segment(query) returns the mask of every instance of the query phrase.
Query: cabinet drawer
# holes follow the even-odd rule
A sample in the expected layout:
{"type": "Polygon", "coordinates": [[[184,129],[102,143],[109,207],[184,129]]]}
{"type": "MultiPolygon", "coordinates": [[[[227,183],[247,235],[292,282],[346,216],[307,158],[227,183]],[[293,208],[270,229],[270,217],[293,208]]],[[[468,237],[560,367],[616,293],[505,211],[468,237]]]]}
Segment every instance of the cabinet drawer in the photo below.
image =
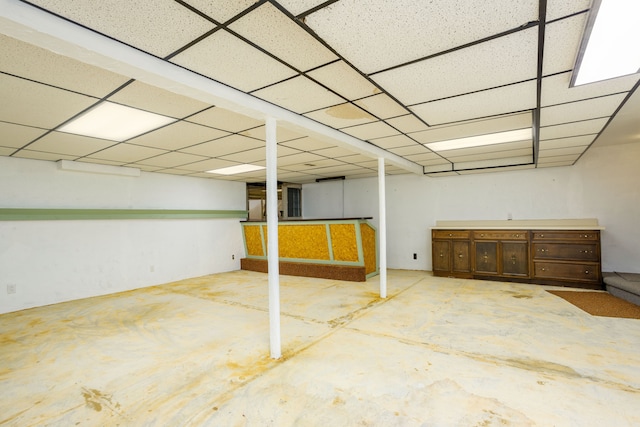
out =
{"type": "Polygon", "coordinates": [[[527,240],[528,235],[527,231],[521,230],[480,230],[476,231],[473,231],[473,238],[477,240],[527,240]]]}
{"type": "Polygon", "coordinates": [[[536,259],[561,259],[587,261],[599,261],[598,245],[594,243],[577,244],[567,243],[533,243],[533,254],[536,259]]]}
{"type": "Polygon", "coordinates": [[[541,230],[533,231],[532,240],[565,240],[588,241],[599,241],[599,231],[587,230],[580,230],[570,231],[566,230],[562,231],[551,230],[553,231],[541,230]]]}
{"type": "Polygon", "coordinates": [[[595,263],[564,263],[542,262],[534,262],[534,274],[536,278],[556,279],[565,280],[587,282],[598,282],[600,279],[599,264],[595,263]]]}
{"type": "Polygon", "coordinates": [[[466,230],[432,230],[432,238],[437,239],[468,239],[470,236],[470,231],[466,230]]]}

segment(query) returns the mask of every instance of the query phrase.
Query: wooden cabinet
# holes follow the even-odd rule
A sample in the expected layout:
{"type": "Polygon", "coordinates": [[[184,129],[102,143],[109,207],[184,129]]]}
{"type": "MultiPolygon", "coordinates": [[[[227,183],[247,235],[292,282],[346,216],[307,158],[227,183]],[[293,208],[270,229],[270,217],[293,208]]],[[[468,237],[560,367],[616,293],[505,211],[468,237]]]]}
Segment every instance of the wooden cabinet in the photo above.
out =
{"type": "Polygon", "coordinates": [[[444,231],[432,230],[432,250],[433,268],[434,274],[441,276],[447,276],[465,278],[471,278],[470,244],[470,232],[465,230],[448,230],[444,231]]]}
{"type": "Polygon", "coordinates": [[[464,230],[432,229],[432,249],[433,271],[435,276],[443,276],[499,280],[511,280],[519,282],[601,289],[600,232],[596,230],[464,230]]]}
{"type": "Polygon", "coordinates": [[[600,232],[596,230],[590,231],[564,231],[546,230],[534,232],[532,236],[532,245],[534,272],[534,279],[546,284],[564,284],[569,281],[576,286],[590,288],[600,288],[602,279],[600,259],[600,232]]]}

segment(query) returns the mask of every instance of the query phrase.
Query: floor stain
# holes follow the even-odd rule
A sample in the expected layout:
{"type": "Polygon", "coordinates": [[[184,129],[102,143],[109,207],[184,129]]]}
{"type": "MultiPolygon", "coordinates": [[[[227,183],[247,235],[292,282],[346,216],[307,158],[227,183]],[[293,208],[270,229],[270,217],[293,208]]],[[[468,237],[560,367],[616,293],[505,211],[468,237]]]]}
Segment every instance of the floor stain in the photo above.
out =
{"type": "Polygon", "coordinates": [[[96,389],[90,389],[83,387],[82,390],[82,395],[85,400],[85,403],[87,407],[97,412],[101,412],[104,406],[119,414],[120,406],[116,401],[115,405],[112,400],[112,395],[105,394],[100,391],[96,389]]]}

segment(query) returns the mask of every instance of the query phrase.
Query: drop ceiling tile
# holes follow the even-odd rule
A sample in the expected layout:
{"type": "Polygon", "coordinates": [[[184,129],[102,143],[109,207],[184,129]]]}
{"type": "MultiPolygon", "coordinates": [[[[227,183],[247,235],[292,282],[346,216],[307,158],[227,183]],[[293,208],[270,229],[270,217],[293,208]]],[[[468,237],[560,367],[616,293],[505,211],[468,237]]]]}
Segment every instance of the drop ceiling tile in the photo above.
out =
{"type": "Polygon", "coordinates": [[[0,73],[0,116],[3,121],[34,127],[49,128],[54,128],[97,102],[97,99],[74,93],[68,91],[10,76],[0,73]]]}
{"type": "Polygon", "coordinates": [[[448,172],[453,171],[453,164],[449,162],[440,162],[442,163],[432,164],[424,167],[423,169],[425,174],[428,173],[444,172],[448,172]]]}
{"type": "Polygon", "coordinates": [[[536,77],[537,63],[537,28],[531,28],[426,60],[374,75],[371,77],[397,99],[407,105],[420,103],[531,79],[536,77]]]}
{"type": "Polygon", "coordinates": [[[180,167],[186,164],[202,161],[207,159],[207,158],[200,156],[190,154],[175,152],[163,154],[158,156],[142,160],[139,162],[133,165],[134,167],[143,166],[147,166],[167,168],[171,168],[180,167]]]}
{"type": "Polygon", "coordinates": [[[458,171],[458,175],[467,175],[493,173],[498,173],[508,171],[515,171],[532,169],[536,168],[534,164],[525,164],[527,165],[507,166],[503,166],[495,168],[480,169],[474,170],[475,169],[467,170],[462,170],[458,171]]]}
{"type": "Polygon", "coordinates": [[[158,114],[178,118],[182,118],[209,107],[209,104],[167,91],[138,81],[134,81],[112,96],[108,98],[111,101],[158,114]]]}
{"type": "Polygon", "coordinates": [[[411,137],[423,144],[446,140],[493,133],[511,130],[527,128],[532,126],[532,114],[529,112],[521,113],[492,118],[469,121],[463,123],[434,127],[427,131],[412,133],[411,137]]]}
{"type": "Polygon", "coordinates": [[[402,116],[393,118],[385,120],[388,124],[394,127],[400,131],[404,133],[409,133],[423,131],[430,128],[418,118],[411,114],[402,116]]]}
{"type": "Polygon", "coordinates": [[[313,153],[330,158],[341,158],[347,156],[351,156],[357,153],[353,150],[351,150],[342,147],[336,146],[337,147],[325,148],[317,150],[313,150],[313,153]]]}
{"type": "Polygon", "coordinates": [[[299,76],[294,78],[251,93],[260,98],[295,112],[298,113],[303,113],[316,110],[345,102],[342,98],[336,95],[304,76],[299,76]]]}
{"type": "Polygon", "coordinates": [[[4,72],[65,89],[97,97],[103,97],[127,82],[128,78],[54,53],[50,51],[0,34],[0,70],[4,72]]]}
{"type": "Polygon", "coordinates": [[[229,135],[228,133],[220,130],[196,124],[182,121],[179,121],[169,125],[127,141],[128,143],[169,150],[176,150],[229,135]]]}
{"type": "Polygon", "coordinates": [[[468,169],[487,168],[490,168],[524,164],[533,163],[533,154],[528,155],[512,157],[495,159],[484,160],[465,162],[455,162],[453,167],[457,170],[468,169]]]}
{"type": "MultiPolygon", "coordinates": [[[[101,159],[94,159],[85,157],[80,160],[83,163],[88,163],[99,164],[117,166],[122,166],[128,163],[125,162],[119,161],[112,161],[101,159]]],[[[143,169],[139,166],[126,166],[129,167],[135,167],[141,169],[143,169]]]]}
{"type": "Polygon", "coordinates": [[[59,132],[51,132],[28,146],[29,150],[63,154],[78,157],[83,157],[116,144],[115,142],[107,140],[94,138],[59,132]]]}
{"type": "Polygon", "coordinates": [[[316,179],[323,178],[318,175],[308,174],[297,171],[285,171],[278,174],[278,178],[284,181],[296,183],[310,183],[315,182],[316,179]]]}
{"type": "Polygon", "coordinates": [[[124,143],[120,143],[116,145],[91,155],[90,157],[98,160],[102,159],[125,163],[132,163],[140,161],[147,158],[164,154],[168,151],[154,148],[146,147],[124,143]]]}
{"type": "Polygon", "coordinates": [[[574,13],[589,9],[591,4],[591,0],[574,0],[570,1],[562,0],[547,0],[546,13],[546,21],[548,22],[555,19],[570,15],[574,13]]]}
{"type": "Polygon", "coordinates": [[[541,140],[539,144],[541,150],[546,149],[553,149],[570,147],[579,146],[588,146],[595,140],[596,134],[591,134],[593,135],[588,135],[555,139],[541,140]]]}
{"type": "MultiPolygon", "coordinates": [[[[239,163],[225,160],[217,159],[210,159],[197,162],[182,165],[179,169],[200,172],[205,172],[211,170],[223,168],[237,165],[239,163]]],[[[205,177],[211,177],[209,173],[205,177]]],[[[220,177],[220,175],[212,175],[216,177],[220,177]]]]}
{"type": "Polygon", "coordinates": [[[75,156],[53,153],[42,152],[29,150],[21,150],[15,154],[11,157],[39,160],[49,161],[68,160],[75,160],[76,158],[75,156]]]}
{"type": "Polygon", "coordinates": [[[575,162],[575,160],[561,160],[563,161],[539,163],[537,166],[538,168],[559,167],[568,166],[572,166],[575,162]]]}
{"type": "Polygon", "coordinates": [[[382,94],[382,93],[355,101],[355,104],[370,112],[372,114],[382,119],[385,119],[404,115],[410,112],[403,107],[386,94],[382,94]]]}
{"type": "Polygon", "coordinates": [[[484,1],[481,7],[472,7],[471,3],[446,0],[423,1],[407,0],[381,1],[372,6],[370,2],[355,0],[342,0],[306,17],[305,22],[324,40],[332,46],[349,61],[368,73],[439,52],[508,30],[519,27],[528,22],[537,20],[538,6],[536,2],[519,2],[506,8],[502,2],[495,0],[484,1]]]}
{"type": "Polygon", "coordinates": [[[337,56],[274,6],[267,2],[231,24],[229,28],[300,71],[306,71],[336,60],[337,56]]]}
{"type": "Polygon", "coordinates": [[[265,146],[264,142],[255,139],[240,135],[232,135],[225,137],[179,150],[183,152],[211,157],[218,157],[265,146]]]}
{"type": "Polygon", "coordinates": [[[191,171],[180,169],[171,168],[167,168],[165,169],[161,169],[160,172],[164,174],[181,175],[187,175],[191,174],[191,171]]]}
{"type": "Polygon", "coordinates": [[[545,127],[541,127],[540,132],[540,140],[555,139],[559,138],[576,136],[596,134],[600,132],[608,121],[608,118],[603,118],[599,119],[587,120],[585,121],[572,123],[556,125],[545,127]]]}
{"type": "Polygon", "coordinates": [[[201,41],[172,58],[172,62],[245,92],[249,92],[291,77],[295,75],[295,71],[227,32],[220,30],[201,41]]]}
{"type": "Polygon", "coordinates": [[[286,167],[286,169],[291,169],[292,166],[297,165],[303,165],[306,163],[314,164],[314,162],[318,162],[323,160],[326,158],[312,153],[301,153],[288,156],[283,156],[278,158],[278,166],[286,167]]]}
{"type": "Polygon", "coordinates": [[[380,93],[380,89],[361,75],[350,66],[343,61],[339,61],[308,72],[307,75],[349,100],[353,100],[380,93]]]}
{"type": "Polygon", "coordinates": [[[188,4],[197,9],[218,22],[223,23],[234,17],[247,8],[256,3],[256,0],[183,0],[188,4]]]}
{"type": "Polygon", "coordinates": [[[327,177],[338,176],[343,175],[347,171],[353,171],[355,165],[349,164],[342,164],[344,165],[337,166],[318,168],[309,168],[309,172],[319,175],[327,177]]]}
{"type": "Polygon", "coordinates": [[[497,156],[501,153],[523,150],[528,150],[529,154],[533,152],[533,144],[532,140],[524,140],[526,141],[521,141],[506,143],[460,149],[443,151],[439,152],[441,155],[449,159],[456,159],[463,156],[484,155],[488,157],[495,155],[497,156]]]}
{"type": "Polygon", "coordinates": [[[32,127],[3,122],[0,121],[0,146],[7,147],[20,148],[42,135],[46,132],[46,130],[32,127]]]}
{"type": "Polygon", "coordinates": [[[430,153],[430,151],[424,146],[420,144],[414,142],[413,144],[408,146],[402,147],[393,148],[387,149],[391,152],[400,156],[411,155],[430,153]]]}
{"type": "MultiPolygon", "coordinates": [[[[240,163],[246,163],[263,166],[266,166],[266,151],[265,147],[257,148],[219,157],[220,159],[232,161],[240,163]]],[[[278,147],[277,153],[278,157],[300,153],[298,152],[300,151],[286,147],[278,147]]]]}
{"type": "Polygon", "coordinates": [[[0,156],[9,156],[16,151],[16,149],[12,147],[4,147],[0,145],[0,156]]]}
{"type": "Polygon", "coordinates": [[[344,162],[340,160],[333,159],[327,158],[322,158],[324,159],[314,161],[311,163],[305,163],[304,166],[308,166],[309,170],[314,170],[314,174],[316,169],[339,168],[353,168],[353,165],[349,165],[344,162]]]}
{"type": "Polygon", "coordinates": [[[385,149],[389,149],[393,148],[406,146],[411,145],[417,142],[405,135],[396,135],[382,138],[372,139],[370,142],[381,148],[385,149]]]}
{"type": "Polygon", "coordinates": [[[412,111],[432,126],[466,120],[503,114],[532,109],[536,108],[536,81],[523,82],[525,83],[516,84],[470,94],[417,105],[410,107],[412,111]]]}
{"type": "Polygon", "coordinates": [[[578,159],[579,155],[574,154],[572,155],[562,155],[558,156],[540,157],[538,160],[538,165],[553,164],[568,164],[566,163],[573,164],[578,159]]]}
{"type": "Polygon", "coordinates": [[[631,75],[580,86],[569,87],[572,72],[567,72],[560,74],[543,78],[542,83],[541,106],[546,106],[597,97],[605,95],[630,91],[639,79],[638,75],[631,75]]]}
{"type": "Polygon", "coordinates": [[[544,149],[539,150],[539,158],[554,157],[569,155],[573,156],[582,154],[589,146],[583,146],[581,147],[568,147],[564,148],[544,149]]]}
{"type": "Polygon", "coordinates": [[[411,161],[419,164],[425,166],[433,164],[438,164],[442,163],[443,159],[440,155],[432,152],[427,152],[427,153],[412,155],[407,155],[406,158],[411,161]]]}
{"type": "Polygon", "coordinates": [[[360,154],[351,154],[353,155],[343,156],[339,157],[339,161],[340,160],[347,163],[354,164],[359,164],[363,162],[371,161],[372,159],[371,157],[360,154]]]}
{"type": "Polygon", "coordinates": [[[452,157],[447,152],[445,155],[448,160],[453,161],[456,165],[460,163],[466,162],[489,161],[507,158],[522,157],[526,157],[529,159],[533,159],[533,149],[531,143],[529,143],[529,147],[514,150],[510,150],[493,152],[489,152],[452,157]]]}
{"type": "Polygon", "coordinates": [[[138,163],[134,163],[136,164],[131,164],[127,166],[130,167],[134,167],[140,169],[141,171],[148,172],[163,172],[161,171],[166,168],[161,167],[153,166],[142,165],[138,163]]]}
{"type": "Polygon", "coordinates": [[[375,122],[342,129],[342,131],[355,137],[365,140],[385,137],[399,134],[399,132],[383,122],[375,122]]]}
{"type": "Polygon", "coordinates": [[[602,117],[607,117],[612,115],[626,96],[627,93],[619,94],[579,101],[542,108],[540,119],[541,126],[547,126],[602,117]]]}
{"type": "Polygon", "coordinates": [[[356,106],[350,103],[344,103],[324,109],[304,114],[305,116],[334,128],[341,128],[370,122],[378,120],[367,112],[356,106]]]}
{"type": "Polygon", "coordinates": [[[164,57],[184,46],[192,40],[216,27],[212,23],[172,0],[159,0],[151,2],[144,0],[103,0],[99,2],[71,2],[64,0],[31,0],[35,4],[94,30],[150,53],[160,57],[164,57]]]}
{"type": "Polygon", "coordinates": [[[196,123],[212,127],[234,133],[264,125],[264,121],[256,119],[218,107],[214,107],[189,117],[187,121],[196,123]]]}
{"type": "Polygon", "coordinates": [[[334,147],[336,144],[325,141],[310,137],[305,137],[296,139],[283,142],[278,145],[285,146],[299,150],[304,151],[312,151],[320,149],[334,147]]]}
{"type": "Polygon", "coordinates": [[[587,16],[587,13],[554,22],[546,25],[545,32],[545,44],[543,60],[543,74],[547,75],[573,69],[580,43],[587,16]]]}
{"type": "Polygon", "coordinates": [[[326,2],[326,0],[279,0],[278,3],[279,3],[295,16],[308,11],[321,4],[326,2]]]}
{"type": "MultiPolygon", "coordinates": [[[[281,126],[277,126],[276,133],[276,139],[278,143],[284,142],[304,137],[305,135],[288,129],[281,126]]],[[[263,125],[258,127],[254,128],[241,132],[241,134],[252,138],[258,139],[262,141],[266,141],[266,127],[263,125]]]]}

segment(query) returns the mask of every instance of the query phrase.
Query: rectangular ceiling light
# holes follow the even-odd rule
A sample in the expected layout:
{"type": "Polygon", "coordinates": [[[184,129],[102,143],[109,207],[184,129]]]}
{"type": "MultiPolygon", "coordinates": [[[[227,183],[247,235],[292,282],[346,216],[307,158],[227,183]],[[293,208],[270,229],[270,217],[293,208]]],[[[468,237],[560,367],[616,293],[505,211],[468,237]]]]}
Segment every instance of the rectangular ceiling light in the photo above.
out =
{"type": "Polygon", "coordinates": [[[265,166],[260,166],[248,164],[242,164],[240,165],[228,167],[212,170],[207,171],[207,173],[217,174],[224,175],[231,175],[255,171],[265,169],[265,166]]]}
{"type": "Polygon", "coordinates": [[[456,139],[448,140],[425,144],[426,147],[433,151],[445,151],[449,150],[467,148],[498,144],[510,142],[521,141],[532,139],[532,128],[524,128],[526,129],[521,129],[496,133],[475,136],[456,139]]]}
{"type": "Polygon", "coordinates": [[[637,46],[640,42],[640,26],[637,21],[640,14],[640,0],[594,0],[584,33],[573,74],[571,86],[575,86],[636,73],[640,70],[640,50],[637,46]]]}
{"type": "Polygon", "coordinates": [[[66,124],[57,129],[58,131],[91,137],[121,142],[176,121],[177,119],[109,102],[102,102],[66,124]]]}

